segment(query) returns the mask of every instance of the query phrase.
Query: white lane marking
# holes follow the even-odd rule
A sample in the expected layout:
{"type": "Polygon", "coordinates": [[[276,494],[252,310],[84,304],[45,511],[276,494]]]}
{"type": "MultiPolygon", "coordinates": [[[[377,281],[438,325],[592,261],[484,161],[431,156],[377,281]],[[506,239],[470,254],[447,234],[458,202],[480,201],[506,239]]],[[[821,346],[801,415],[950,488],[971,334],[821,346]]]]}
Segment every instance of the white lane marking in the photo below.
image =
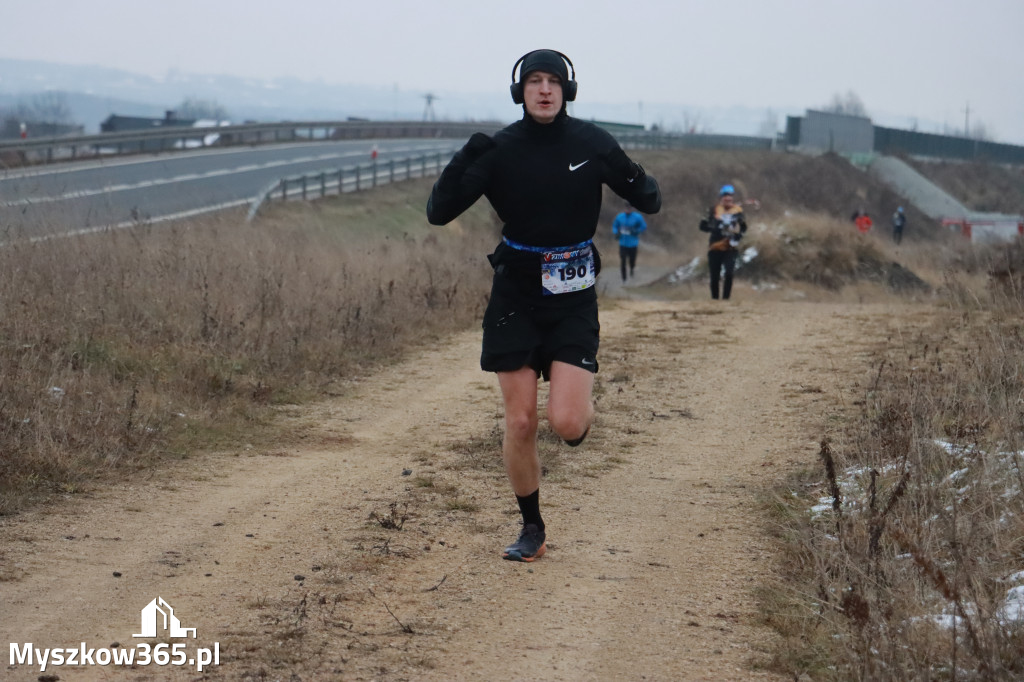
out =
{"type": "MultiPolygon", "coordinates": [[[[170,152],[144,157],[123,158],[112,156],[96,161],[67,161],[53,166],[5,169],[0,170],[0,181],[52,175],[68,174],[86,171],[158,163],[164,163],[188,157],[192,158],[257,153],[271,151],[329,145],[357,146],[361,149],[365,147],[367,155],[373,143],[380,143],[380,138],[368,138],[364,140],[320,140],[291,143],[266,143],[258,145],[247,144],[229,148],[211,148],[191,150],[187,152],[170,152]]],[[[425,147],[433,150],[434,145],[425,147]]]]}
{"type": "MultiPolygon", "coordinates": [[[[123,221],[115,224],[76,229],[72,231],[34,237],[27,239],[31,243],[72,236],[84,235],[106,231],[136,227],[141,225],[154,224],[187,218],[209,213],[252,204],[260,196],[240,199],[164,215],[147,217],[143,219],[123,221]]],[[[352,189],[338,188],[338,181],[330,182],[326,186],[332,189],[337,188],[343,193],[355,190],[355,180],[350,178],[344,182],[352,189]]],[[[454,149],[442,150],[445,155],[454,153],[454,149]]],[[[405,179],[411,179],[417,177],[410,174],[405,179]]],[[[383,182],[387,185],[387,178],[381,176],[383,182]]],[[[402,149],[397,151],[416,151],[412,149],[402,149]]],[[[427,149],[434,150],[437,148],[432,146],[427,149]]]]}
{"type": "MultiPolygon", "coordinates": [[[[100,188],[78,190],[57,195],[36,197],[0,202],[0,207],[7,208],[50,203],[72,199],[78,199],[103,194],[147,188],[181,182],[212,178],[296,164],[356,157],[364,157],[368,154],[363,150],[338,153],[321,154],[267,162],[263,164],[249,164],[233,168],[219,169],[202,173],[192,173],[166,178],[153,179],[130,184],[111,185],[100,188]]],[[[424,146],[396,147],[388,153],[405,153],[427,149],[434,150],[434,146],[424,146]]]]}

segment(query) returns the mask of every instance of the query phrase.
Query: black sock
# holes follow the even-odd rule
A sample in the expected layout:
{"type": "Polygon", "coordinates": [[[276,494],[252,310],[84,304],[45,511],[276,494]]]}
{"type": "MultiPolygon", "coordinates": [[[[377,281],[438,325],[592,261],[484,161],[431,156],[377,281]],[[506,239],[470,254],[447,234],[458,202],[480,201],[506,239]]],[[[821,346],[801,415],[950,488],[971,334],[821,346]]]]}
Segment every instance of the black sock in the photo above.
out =
{"type": "Polygon", "coordinates": [[[529,524],[534,524],[538,526],[540,530],[544,530],[544,524],[539,509],[539,489],[528,496],[522,497],[515,495],[523,518],[524,525],[529,524]]]}

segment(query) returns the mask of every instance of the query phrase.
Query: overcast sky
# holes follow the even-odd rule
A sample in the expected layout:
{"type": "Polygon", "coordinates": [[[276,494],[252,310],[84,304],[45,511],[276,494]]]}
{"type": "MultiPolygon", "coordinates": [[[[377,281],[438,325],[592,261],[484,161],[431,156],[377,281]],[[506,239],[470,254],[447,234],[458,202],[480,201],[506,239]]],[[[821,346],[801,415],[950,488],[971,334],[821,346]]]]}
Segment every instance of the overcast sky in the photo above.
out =
{"type": "Polygon", "coordinates": [[[513,61],[532,48],[547,47],[568,53],[577,68],[579,99],[633,104],[667,102],[687,106],[743,105],[781,110],[825,105],[837,93],[856,92],[871,114],[920,119],[963,129],[968,105],[971,125],[981,122],[996,139],[1024,145],[1024,0],[588,0],[548,0],[541,2],[470,0],[4,0],[0,21],[0,57],[109,66],[162,77],[172,70],[266,78],[288,76],[338,83],[374,83],[406,90],[472,93],[506,91],[513,61]]]}

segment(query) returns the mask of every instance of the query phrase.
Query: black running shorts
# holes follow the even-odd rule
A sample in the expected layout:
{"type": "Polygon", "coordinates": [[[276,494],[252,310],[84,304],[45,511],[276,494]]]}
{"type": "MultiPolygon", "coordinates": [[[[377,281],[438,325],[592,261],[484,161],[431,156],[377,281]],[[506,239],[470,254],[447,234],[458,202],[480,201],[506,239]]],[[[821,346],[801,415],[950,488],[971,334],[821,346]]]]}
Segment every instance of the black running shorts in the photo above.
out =
{"type": "Polygon", "coordinates": [[[527,365],[548,380],[551,362],[557,360],[596,373],[598,369],[596,356],[599,344],[599,326],[596,287],[577,292],[546,296],[533,296],[525,294],[509,279],[499,274],[494,277],[490,300],[484,315],[481,369],[493,372],[514,371],[527,365]]]}

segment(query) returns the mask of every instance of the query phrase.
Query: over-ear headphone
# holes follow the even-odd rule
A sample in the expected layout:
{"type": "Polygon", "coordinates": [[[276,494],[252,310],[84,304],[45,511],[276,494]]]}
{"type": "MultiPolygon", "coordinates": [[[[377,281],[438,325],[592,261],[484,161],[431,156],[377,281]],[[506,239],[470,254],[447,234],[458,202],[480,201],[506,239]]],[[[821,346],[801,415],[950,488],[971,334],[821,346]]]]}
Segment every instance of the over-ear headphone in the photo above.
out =
{"type": "MultiPolygon", "coordinates": [[[[563,100],[567,102],[574,101],[577,93],[578,85],[575,79],[575,71],[572,61],[563,53],[553,50],[546,50],[546,51],[555,53],[567,63],[571,71],[571,75],[569,80],[562,84],[563,100]]],[[[512,98],[515,104],[524,104],[524,89],[523,82],[516,82],[516,70],[529,56],[541,50],[534,50],[524,55],[517,60],[513,67],[512,74],[512,83],[510,87],[512,98]]]]}

